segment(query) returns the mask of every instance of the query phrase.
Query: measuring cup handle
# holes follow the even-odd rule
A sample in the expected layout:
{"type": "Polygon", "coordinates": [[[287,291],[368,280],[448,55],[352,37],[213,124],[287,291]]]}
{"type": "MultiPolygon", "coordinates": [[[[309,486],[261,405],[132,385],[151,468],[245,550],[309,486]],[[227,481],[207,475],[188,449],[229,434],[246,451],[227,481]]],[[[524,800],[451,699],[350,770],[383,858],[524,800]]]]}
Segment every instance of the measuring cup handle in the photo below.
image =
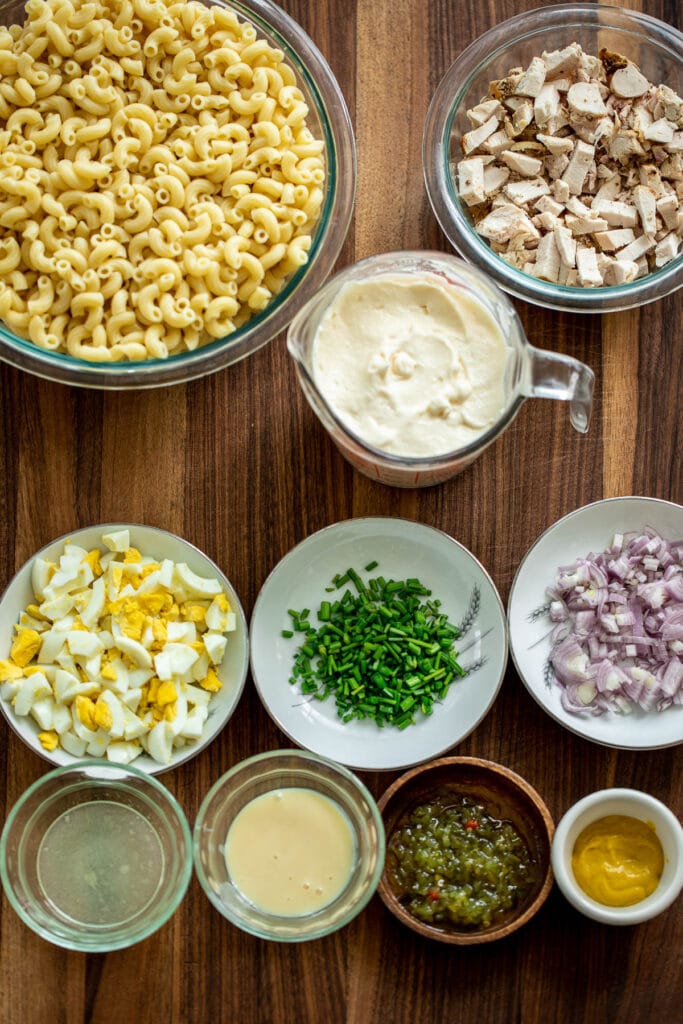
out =
{"type": "Polygon", "coordinates": [[[582,433],[587,432],[592,409],[592,400],[595,376],[593,372],[588,366],[572,357],[557,353],[538,349],[529,345],[527,351],[527,364],[521,391],[528,397],[537,397],[564,400],[570,402],[570,420],[575,429],[582,433]]]}

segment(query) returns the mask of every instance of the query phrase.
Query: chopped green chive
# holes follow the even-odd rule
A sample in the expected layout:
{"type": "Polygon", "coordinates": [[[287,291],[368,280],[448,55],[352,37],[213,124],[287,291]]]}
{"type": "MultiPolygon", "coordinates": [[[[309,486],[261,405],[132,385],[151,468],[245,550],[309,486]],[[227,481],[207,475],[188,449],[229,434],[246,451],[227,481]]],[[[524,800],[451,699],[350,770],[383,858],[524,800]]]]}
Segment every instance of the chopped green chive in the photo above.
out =
{"type": "MultiPolygon", "coordinates": [[[[440,601],[431,597],[431,592],[416,578],[399,581],[377,576],[365,582],[352,567],[334,576],[329,593],[351,584],[338,599],[322,600],[317,611],[318,629],[310,624],[311,609],[289,610],[293,629],[282,631],[282,636],[291,637],[296,633],[304,633],[303,642],[295,654],[290,684],[299,684],[302,692],[321,700],[333,696],[341,721],[370,718],[381,728],[388,724],[402,730],[416,721],[416,714],[431,715],[435,702],[442,700],[453,680],[465,674],[458,662],[452,643],[460,634],[440,609],[440,601]]],[[[378,563],[372,560],[364,569],[368,573],[377,568],[378,563]]]]}

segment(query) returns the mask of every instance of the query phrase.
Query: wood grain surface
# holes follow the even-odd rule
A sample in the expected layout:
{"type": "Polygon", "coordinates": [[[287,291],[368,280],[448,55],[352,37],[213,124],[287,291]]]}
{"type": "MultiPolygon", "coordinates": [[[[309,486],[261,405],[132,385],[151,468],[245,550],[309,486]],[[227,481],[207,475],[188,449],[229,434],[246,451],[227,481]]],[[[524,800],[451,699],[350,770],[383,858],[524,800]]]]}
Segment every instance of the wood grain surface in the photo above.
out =
{"type": "MultiPolygon", "coordinates": [[[[208,553],[227,572],[249,614],[266,575],[291,547],[322,526],[357,515],[393,515],[438,526],[467,546],[489,569],[505,603],[515,569],[537,535],[565,513],[601,497],[638,493],[682,502],[681,327],[681,294],[637,311],[600,318],[557,313],[516,304],[530,339],[536,345],[569,353],[594,367],[598,381],[591,432],[583,438],[571,429],[563,402],[526,402],[513,427],[464,474],[437,488],[409,492],[382,487],[355,473],[339,456],[300,393],[282,336],[247,360],[205,380],[156,392],[106,394],[69,389],[0,366],[0,588],[39,546],[76,527],[119,519],[155,525],[179,533],[208,553]]],[[[681,1020],[681,952],[683,945],[680,905],[636,928],[611,929],[578,916],[555,889],[539,915],[516,935],[490,947],[456,949],[425,941],[394,921],[377,898],[344,930],[323,940],[291,947],[263,942],[237,931],[212,908],[194,878],[179,911],[157,934],[128,951],[89,957],[52,948],[22,925],[3,895],[0,907],[0,1024],[199,1024],[475,1024],[673,1024],[681,1020]]],[[[492,24],[535,5],[534,0],[283,0],[282,6],[313,36],[337,75],[356,128],[359,168],[357,205],[340,264],[393,248],[448,248],[432,216],[423,186],[420,143],[427,104],[442,74],[461,49],[492,24]]],[[[520,773],[543,794],[555,819],[587,792],[611,785],[633,786],[651,793],[682,813],[680,750],[633,753],[607,749],[582,740],[555,723],[533,702],[510,664],[500,695],[488,716],[456,751],[497,760],[520,773]]],[[[227,729],[197,759],[162,778],[193,822],[203,796],[220,773],[250,754],[289,745],[264,711],[251,681],[227,729]]],[[[47,767],[0,722],[0,824],[18,797],[47,767]]],[[[676,25],[681,13],[676,0],[644,0],[639,9],[676,25]]],[[[395,773],[361,775],[378,797],[395,773]]]]}

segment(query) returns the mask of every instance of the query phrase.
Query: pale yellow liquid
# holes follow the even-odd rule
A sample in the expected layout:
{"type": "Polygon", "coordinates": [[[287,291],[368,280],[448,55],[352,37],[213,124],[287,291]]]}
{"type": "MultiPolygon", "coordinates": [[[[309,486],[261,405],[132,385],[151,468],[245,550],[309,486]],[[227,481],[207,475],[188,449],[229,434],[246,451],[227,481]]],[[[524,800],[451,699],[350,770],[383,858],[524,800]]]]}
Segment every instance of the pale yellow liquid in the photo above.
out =
{"type": "Polygon", "coordinates": [[[164,853],[154,828],[138,811],[116,802],[104,800],[75,806],[65,812],[50,825],[40,845],[37,864],[38,880],[46,898],[61,914],[78,923],[96,926],[120,925],[144,911],[158,891],[164,871],[164,853]]]}
{"type": "Polygon", "coordinates": [[[267,793],[254,799],[239,812],[228,832],[225,847],[226,864],[232,881],[243,896],[260,911],[281,916],[295,917],[313,913],[332,902],[344,889],[352,873],[355,857],[355,844],[350,824],[344,813],[332,800],[313,790],[293,787],[267,793]]]}

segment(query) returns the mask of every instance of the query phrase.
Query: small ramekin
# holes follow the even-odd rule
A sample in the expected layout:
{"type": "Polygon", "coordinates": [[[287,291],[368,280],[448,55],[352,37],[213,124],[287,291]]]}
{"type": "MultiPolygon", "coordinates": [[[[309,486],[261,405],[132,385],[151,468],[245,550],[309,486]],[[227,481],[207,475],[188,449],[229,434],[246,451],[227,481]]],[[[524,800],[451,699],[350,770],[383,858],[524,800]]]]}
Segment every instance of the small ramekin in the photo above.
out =
{"type": "Polygon", "coordinates": [[[610,925],[634,925],[655,917],[668,908],[678,896],[683,886],[683,828],[674,814],[659,800],[644,792],[623,788],[599,790],[582,798],[567,811],[557,826],[553,842],[551,857],[554,875],[560,889],[568,901],[578,910],[589,918],[610,925]],[[572,852],[577,838],[587,826],[608,815],[624,815],[650,823],[654,828],[663,848],[664,868],[659,884],[651,895],[631,906],[613,907],[605,905],[589,897],[579,885],[572,869],[572,852]]]}

